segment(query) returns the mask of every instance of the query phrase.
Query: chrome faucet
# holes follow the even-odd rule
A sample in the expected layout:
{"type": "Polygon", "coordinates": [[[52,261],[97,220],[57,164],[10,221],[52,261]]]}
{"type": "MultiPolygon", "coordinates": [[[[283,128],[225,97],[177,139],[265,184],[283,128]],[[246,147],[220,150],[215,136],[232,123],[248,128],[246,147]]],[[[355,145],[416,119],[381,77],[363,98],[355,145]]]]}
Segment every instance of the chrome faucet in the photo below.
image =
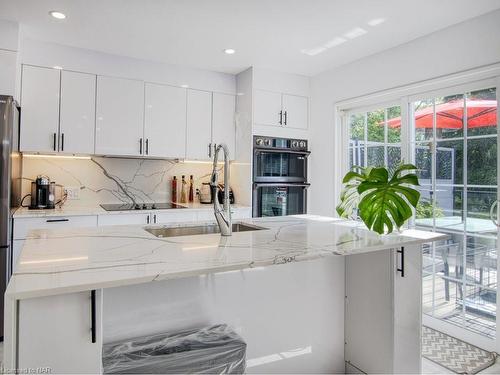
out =
{"type": "Polygon", "coordinates": [[[214,213],[221,232],[222,236],[232,236],[232,224],[230,204],[229,193],[229,152],[227,146],[224,144],[219,144],[215,150],[213,164],[213,169],[211,179],[211,185],[213,190],[214,204],[214,213]],[[224,189],[223,206],[220,205],[218,198],[218,191],[219,187],[218,182],[218,172],[217,168],[218,158],[218,154],[222,148],[224,155],[224,189]]]}

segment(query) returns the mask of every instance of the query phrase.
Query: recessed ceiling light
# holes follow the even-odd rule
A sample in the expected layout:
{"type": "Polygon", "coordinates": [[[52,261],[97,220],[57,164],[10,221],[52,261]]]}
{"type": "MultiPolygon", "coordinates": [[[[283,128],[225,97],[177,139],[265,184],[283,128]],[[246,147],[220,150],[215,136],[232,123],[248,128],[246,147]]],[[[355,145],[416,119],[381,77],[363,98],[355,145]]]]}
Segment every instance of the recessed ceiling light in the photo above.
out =
{"type": "Polygon", "coordinates": [[[344,38],[340,37],[336,37],[331,40],[325,43],[324,46],[324,47],[329,48],[335,47],[346,42],[347,40],[344,38]]]}
{"type": "Polygon", "coordinates": [[[343,35],[348,38],[351,39],[361,36],[367,33],[367,31],[366,30],[359,27],[357,27],[349,31],[344,34],[343,35]]]}
{"type": "Polygon", "coordinates": [[[64,68],[61,66],[57,65],[52,67],[55,69],[61,70],[64,68]]]}
{"type": "Polygon", "coordinates": [[[50,11],[49,14],[53,17],[57,19],[65,19],[66,17],[67,16],[63,13],[58,11],[50,11]]]}
{"type": "Polygon", "coordinates": [[[189,88],[189,85],[185,84],[182,84],[181,87],[184,88],[189,88]]]}
{"type": "Polygon", "coordinates": [[[235,53],[236,51],[234,49],[230,48],[226,49],[225,48],[224,53],[225,53],[230,55],[235,53]]]}
{"type": "Polygon", "coordinates": [[[377,26],[385,22],[387,20],[384,18],[375,18],[377,19],[373,19],[367,22],[368,25],[373,27],[376,26],[377,26]]]}

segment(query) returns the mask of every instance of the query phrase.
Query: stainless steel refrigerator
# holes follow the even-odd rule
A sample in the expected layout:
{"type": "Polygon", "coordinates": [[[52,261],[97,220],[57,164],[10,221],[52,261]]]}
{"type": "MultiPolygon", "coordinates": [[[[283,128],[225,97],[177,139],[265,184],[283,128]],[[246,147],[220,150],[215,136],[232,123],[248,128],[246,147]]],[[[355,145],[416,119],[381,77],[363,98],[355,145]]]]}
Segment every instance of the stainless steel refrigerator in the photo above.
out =
{"type": "Polygon", "coordinates": [[[12,215],[14,211],[20,204],[22,176],[22,166],[21,155],[19,152],[19,126],[20,113],[16,103],[11,96],[0,96],[0,209],[0,287],[1,291],[0,306],[0,337],[3,342],[4,328],[3,329],[4,306],[4,293],[12,271],[12,215]]]}

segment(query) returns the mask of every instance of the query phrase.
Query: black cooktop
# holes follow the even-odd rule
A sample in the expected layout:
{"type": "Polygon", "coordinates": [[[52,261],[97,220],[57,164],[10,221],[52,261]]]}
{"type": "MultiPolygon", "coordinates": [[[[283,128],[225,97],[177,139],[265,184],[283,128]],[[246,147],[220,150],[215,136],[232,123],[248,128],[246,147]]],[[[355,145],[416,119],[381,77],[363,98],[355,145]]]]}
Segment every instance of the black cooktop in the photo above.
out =
{"type": "Polygon", "coordinates": [[[113,211],[136,210],[144,210],[165,209],[178,209],[187,208],[187,207],[174,203],[148,203],[126,204],[127,203],[122,204],[101,204],[100,206],[107,211],[113,211]]]}

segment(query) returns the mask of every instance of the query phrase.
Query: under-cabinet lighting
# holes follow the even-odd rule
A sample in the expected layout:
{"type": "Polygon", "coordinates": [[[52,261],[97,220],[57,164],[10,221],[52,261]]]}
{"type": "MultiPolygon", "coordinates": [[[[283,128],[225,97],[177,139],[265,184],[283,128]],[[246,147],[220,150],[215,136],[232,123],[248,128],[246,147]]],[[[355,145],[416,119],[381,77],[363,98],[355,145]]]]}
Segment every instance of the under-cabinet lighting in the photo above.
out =
{"type": "Polygon", "coordinates": [[[66,17],[67,16],[63,13],[58,11],[50,11],[49,13],[53,18],[60,19],[65,19],[66,17]]]}
{"type": "Polygon", "coordinates": [[[30,158],[47,158],[66,159],[78,159],[89,160],[92,158],[89,156],[83,156],[63,155],[56,155],[30,154],[23,154],[23,157],[30,158]]]}
{"type": "MultiPolygon", "coordinates": [[[[193,160],[183,160],[182,163],[189,164],[213,164],[213,161],[193,160]]],[[[224,162],[219,160],[217,164],[224,164],[224,162]]]]}
{"type": "Polygon", "coordinates": [[[41,260],[25,261],[20,261],[20,265],[37,264],[49,263],[58,262],[77,261],[84,260],[88,260],[88,257],[73,257],[69,258],[65,258],[45,259],[41,260]]]}

